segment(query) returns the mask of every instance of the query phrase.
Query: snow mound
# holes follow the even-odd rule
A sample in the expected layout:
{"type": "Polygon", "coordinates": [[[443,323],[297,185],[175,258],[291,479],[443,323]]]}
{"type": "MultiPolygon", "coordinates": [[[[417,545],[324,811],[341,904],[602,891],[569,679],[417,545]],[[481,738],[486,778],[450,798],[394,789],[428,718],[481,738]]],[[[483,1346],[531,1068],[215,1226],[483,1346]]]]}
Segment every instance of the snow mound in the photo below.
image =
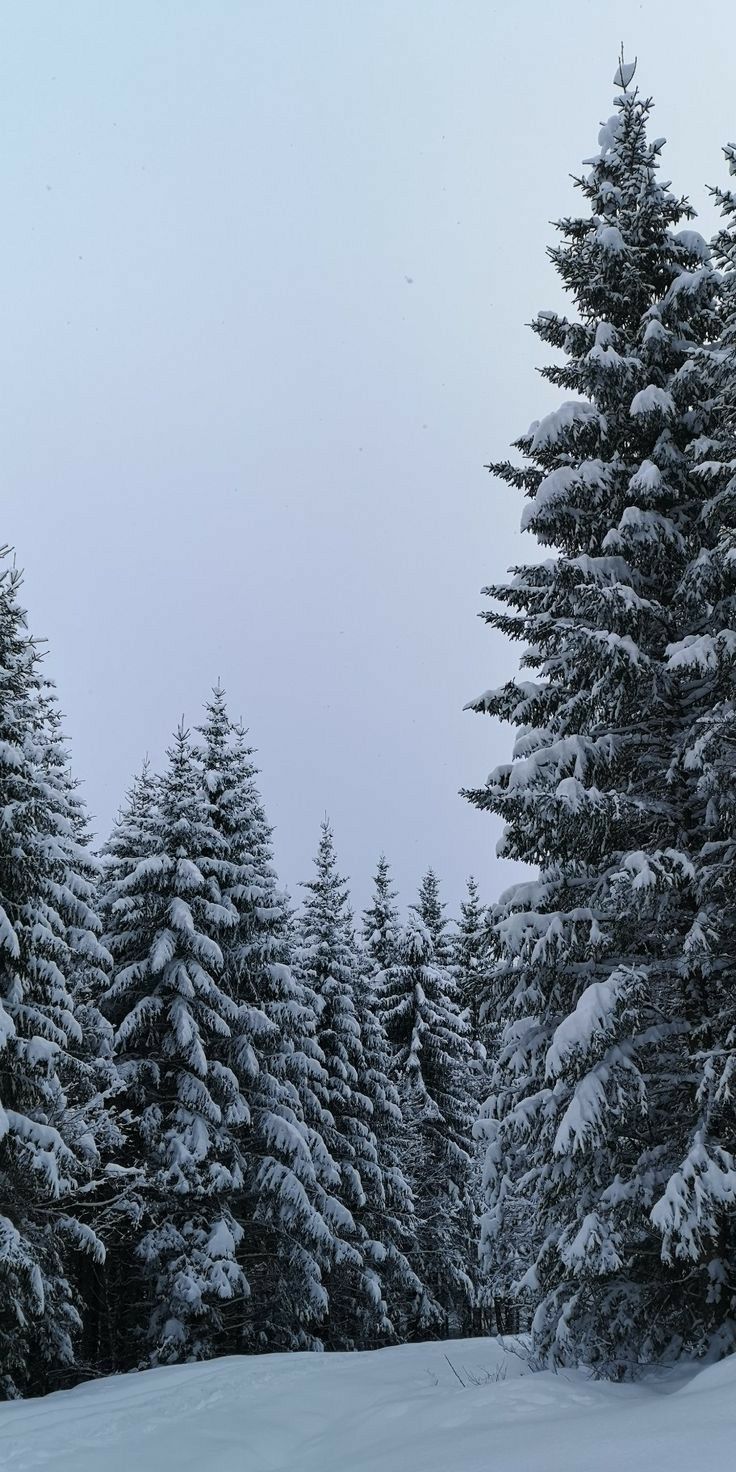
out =
{"type": "Polygon", "coordinates": [[[625,90],[633,78],[636,68],[637,62],[635,58],[634,62],[627,63],[622,60],[617,68],[613,81],[614,86],[620,87],[625,90]]]}
{"type": "Polygon", "coordinates": [[[492,1472],[687,1472],[732,1466],[736,1357],[693,1376],[681,1371],[661,1374],[635,1386],[602,1384],[577,1374],[531,1374],[518,1354],[498,1340],[477,1339],[413,1345],[361,1354],[288,1354],[226,1359],[104,1379],[41,1399],[0,1406],[0,1465],[16,1472],[134,1472],[492,1472]]]}

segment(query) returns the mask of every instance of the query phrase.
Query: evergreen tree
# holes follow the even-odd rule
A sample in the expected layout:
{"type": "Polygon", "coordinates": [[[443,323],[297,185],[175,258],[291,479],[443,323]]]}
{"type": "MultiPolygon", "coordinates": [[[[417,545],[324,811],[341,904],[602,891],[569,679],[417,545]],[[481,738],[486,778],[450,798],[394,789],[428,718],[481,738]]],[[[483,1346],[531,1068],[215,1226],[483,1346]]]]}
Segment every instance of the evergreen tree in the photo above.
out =
{"type": "Polygon", "coordinates": [[[322,1093],[326,1123],[325,1143],[340,1172],[339,1197],[345,1212],[344,1231],[330,1276],[329,1289],[330,1308],[327,1341],[330,1347],[351,1347],[380,1337],[390,1338],[393,1332],[382,1288],[380,1268],[385,1258],[385,1245],[369,1236],[367,1221],[383,1203],[383,1182],[377,1142],[372,1126],[373,1104],[364,1088],[367,1070],[356,1004],[356,985],[359,969],[346,881],[337,872],[332,830],[327,820],[323,822],[313,878],[304,884],[306,895],[300,925],[300,963],[306,982],[314,995],[317,1019],[317,1038],[325,1060],[326,1078],[322,1093]]]}
{"type": "MultiPolygon", "coordinates": [[[[489,963],[488,914],[481,902],[477,881],[471,875],[467,882],[467,897],[461,904],[460,918],[452,946],[453,972],[456,981],[458,1001],[467,1019],[472,1045],[472,1060],[466,1085],[473,1098],[475,1115],[488,1094],[491,1062],[496,1050],[497,1029],[485,1014],[491,1009],[483,1005],[489,986],[489,963]]],[[[492,1328],[499,1332],[513,1332],[519,1328],[519,1315],[509,1302],[507,1291],[502,1294],[487,1264],[474,1262],[475,1297],[474,1332],[487,1332],[492,1328]]],[[[483,1154],[482,1143],[473,1138],[473,1199],[477,1204],[482,1200],[483,1154]]]]}
{"type": "MultiPolygon", "coordinates": [[[[732,1094],[736,1057],[736,1010],[731,982],[732,960],[736,952],[736,785],[736,705],[734,680],[736,591],[736,195],[729,190],[713,190],[726,222],[713,241],[714,258],[723,271],[721,287],[722,330],[708,353],[700,355],[699,369],[706,373],[710,398],[710,426],[689,446],[693,479],[699,498],[699,538],[691,542],[679,592],[689,632],[668,646],[669,666],[677,682],[685,719],[677,771],[683,788],[687,782],[687,805],[681,819],[688,827],[693,868],[692,889],[697,910],[684,943],[680,970],[693,999],[687,1067],[694,1086],[694,1107],[680,1132],[682,1156],[651,1216],[662,1237],[662,1257],[669,1267],[679,1264],[688,1277],[689,1341],[697,1350],[731,1352],[736,1342],[736,1291],[731,1277],[735,1251],[736,1149],[732,1094]]],[[[731,173],[736,173],[736,147],[724,149],[731,173]]]]}
{"type": "Polygon", "coordinates": [[[400,937],[399,914],[388,862],[384,854],[379,857],[374,877],[371,904],[363,913],[361,968],[355,989],[355,1002],[361,1033],[364,1059],[363,1088],[373,1107],[372,1126],[376,1137],[381,1171],[381,1186],[377,1216],[369,1230],[372,1236],[379,1237],[387,1253],[382,1269],[383,1290],[395,1336],[403,1340],[416,1317],[425,1289],[409,1262],[414,1253],[415,1216],[413,1194],[403,1163],[407,1150],[408,1131],[403,1118],[399,1093],[392,1077],[392,1051],[378,1009],[376,985],[383,972],[397,960],[400,937]]]}
{"type": "Polygon", "coordinates": [[[460,1004],[468,1011],[473,1039],[479,1039],[481,1035],[480,1008],[486,977],[488,946],[488,928],[486,911],[480,900],[478,884],[471,875],[467,882],[467,897],[461,904],[461,915],[453,946],[453,960],[460,1004]]]}
{"type": "Polygon", "coordinates": [[[411,908],[417,913],[431,938],[435,962],[442,966],[449,966],[452,962],[452,947],[450,937],[445,933],[449,922],[445,915],[446,905],[441,899],[439,878],[430,865],[421,881],[416,904],[411,908]]]}
{"type": "Polygon", "coordinates": [[[70,1035],[71,1050],[66,1059],[68,1092],[76,1108],[84,1100],[83,1130],[94,1134],[99,1150],[108,1156],[120,1147],[123,1137],[113,1115],[113,1098],[119,1086],[113,1059],[113,1031],[98,1007],[107,983],[111,958],[101,941],[102,924],[98,910],[98,891],[102,866],[92,853],[88,818],[77,780],[72,773],[54,686],[44,679],[40,693],[34,737],[37,768],[47,802],[50,833],[46,842],[53,842],[57,866],[54,896],[68,951],[67,977],[74,1004],[76,1026],[70,1035]]]}
{"type": "MultiPolygon", "coordinates": [[[[116,962],[110,954],[107,982],[98,997],[103,1024],[109,1031],[117,1084],[115,1102],[122,1112],[124,1140],[114,1159],[118,1188],[114,1197],[114,1217],[107,1231],[104,1269],[88,1287],[88,1335],[97,1357],[97,1368],[111,1373],[130,1368],[138,1360],[141,1349],[141,1306],[147,1294],[139,1276],[134,1288],[130,1276],[136,1248],[145,1226],[146,1199],[155,1199],[155,1185],[148,1172],[148,1162],[135,1138],[129,1138],[127,1127],[131,1117],[124,1070],[118,1067],[115,1034],[105,997],[116,962]]],[[[99,904],[106,941],[114,935],[118,956],[139,942],[135,932],[127,932],[123,918],[127,907],[124,887],[141,862],[152,858],[160,849],[159,781],[146,758],[139,773],[135,776],[100,856],[99,904]]],[[[145,898],[139,895],[137,925],[142,927],[145,898]]],[[[151,895],[149,916],[154,917],[156,901],[151,895]]]]}
{"type": "MultiPolygon", "coordinates": [[[[168,769],[157,787],[155,810],[147,805],[151,792],[140,782],[134,794],[136,813],[125,825],[132,835],[138,822],[147,849],[132,868],[121,854],[119,877],[113,875],[105,896],[109,948],[114,959],[114,975],[105,997],[105,1009],[116,1030],[117,1059],[130,1112],[133,1160],[145,1173],[145,1214],[136,1252],[141,1271],[139,1312],[147,1351],[155,1362],[212,1355],[222,1340],[224,1307],[247,1296],[249,1286],[236,1252],[243,1231],[232,1215],[232,1197],[244,1184],[238,1132],[248,1119],[243,1073],[235,1070],[231,1044],[239,1022],[238,1007],[222,986],[223,958],[220,941],[234,929],[238,917],[224,893],[230,873],[220,837],[209,821],[187,732],[180,728],[168,753],[168,769]]],[[[115,844],[120,850],[126,838],[119,833],[115,844]]]]}
{"type": "Polygon", "coordinates": [[[375,976],[369,986],[357,986],[355,993],[355,1006],[362,1046],[358,1087],[371,1105],[371,1128],[375,1141],[375,1164],[369,1173],[362,1172],[366,1201],[356,1216],[372,1245],[372,1260],[379,1279],[388,1322],[369,1319],[358,1347],[365,1348],[387,1340],[403,1342],[416,1319],[424,1294],[424,1287],[414,1267],[416,1222],[413,1190],[404,1165],[410,1132],[404,1120],[398,1088],[392,1078],[392,1050],[376,1007],[375,976]]]}
{"type": "Polygon", "coordinates": [[[235,1045],[247,1083],[249,1120],[242,1130],[245,1181],[233,1208],[243,1229],[242,1247],[252,1292],[232,1347],[295,1349],[315,1347],[328,1304],[322,1276],[332,1259],[344,1214],[333,1194],[341,1179],[322,1137],[331,1122],[318,1097],[328,1084],[310,998],[290,964],[288,902],[278,887],[271,860],[270,833],[256,783],[256,770],[244,730],[229,719],[224,692],[218,685],[208,705],[198,753],[211,821],[223,841],[230,869],[225,895],[237,914],[237,925],[224,940],[224,984],[240,1010],[235,1045]]]}
{"type": "Polygon", "coordinates": [[[82,1250],[101,1260],[103,1248],[92,1228],[79,1218],[78,1199],[91,1183],[99,1160],[94,1138],[86,1124],[82,1097],[72,1105],[65,1085],[75,1077],[73,1053],[83,1038],[69,984],[73,963],[68,914],[91,934],[95,925],[83,886],[75,896],[68,861],[69,828],[61,816],[51,777],[46,719],[48,690],[40,676],[38,656],[18,602],[20,575],[7,564],[0,572],[0,804],[4,816],[0,831],[0,1045],[3,1083],[0,1152],[0,1392],[6,1396],[48,1388],[49,1377],[74,1363],[74,1342],[81,1325],[81,1301],[73,1279],[73,1255],[82,1250]]]}
{"type": "Polygon", "coordinates": [[[95,1182],[88,1182],[78,1208],[81,1218],[106,1242],[106,1261],[98,1254],[77,1255],[74,1266],[75,1289],[81,1294],[83,1323],[79,1351],[85,1366],[110,1366],[109,1304],[106,1289],[110,1266],[107,1255],[130,1211],[129,1182],[118,1163],[125,1146],[118,1102],[121,1085],[113,1057],[113,1029],[99,1008],[109,977],[111,958],[100,939],[102,926],[97,906],[101,866],[90,850],[91,838],[86,810],[70,766],[55,689],[47,679],[40,690],[34,740],[56,856],[55,905],[64,930],[68,955],[66,971],[76,1026],[68,1029],[69,1046],[58,1065],[72,1117],[87,1150],[93,1140],[96,1161],[95,1182]]]}
{"type": "Polygon", "coordinates": [[[408,1134],[405,1162],[414,1193],[417,1222],[413,1265],[425,1291],[413,1327],[414,1336],[469,1332],[474,1302],[472,1268],[475,1258],[476,1217],[473,1196],[473,1164],[470,1134],[474,1110],[472,1091],[473,1052],[467,1024],[459,1008],[453,976],[435,961],[432,938],[419,916],[414,917],[402,934],[398,959],[380,978],[380,1007],[387,1034],[394,1048],[394,1068],[408,1134]]]}
{"type": "Polygon", "coordinates": [[[578,310],[573,320],[545,311],[533,323],[538,336],[566,358],[542,371],[551,382],[577,394],[533,426],[517,443],[527,463],[492,466],[497,475],[530,496],[522,524],[555,551],[544,561],[516,569],[512,583],[487,590],[502,606],[485,615],[490,623],[529,645],[521,663],[535,675],[482,695],[472,706],[519,727],[513,756],[470,799],[506,819],[503,853],[540,868],[539,879],[516,886],[495,912],[493,998],[505,1024],[492,1098],[487,1107],[489,1208],[484,1229],[488,1251],[503,1262],[514,1261],[520,1220],[533,1226],[525,1284],[539,1299],[533,1330],[536,1351],[552,1361],[586,1361],[607,1374],[627,1374],[638,1361],[703,1347],[713,1291],[704,1255],[696,1272],[673,1252],[671,1206],[698,1114],[690,1047],[703,1018],[696,864],[700,805],[682,743],[698,702],[712,691],[683,690],[674,664],[703,632],[687,591],[689,574],[715,531],[702,524],[702,480],[693,473],[698,444],[715,429],[706,350],[719,325],[718,285],[701,235],[674,227],[693,212],[656,177],[663,140],[646,141],[650,102],[628,88],[630,69],[621,67],[615,115],[601,128],[599,151],[578,183],[591,213],[560,222],[563,241],[550,255],[578,310]]]}
{"type": "Polygon", "coordinates": [[[495,1048],[495,1029],[481,1016],[483,997],[487,991],[489,978],[489,965],[488,916],[480,901],[477,883],[472,876],[468,879],[466,900],[461,903],[461,917],[452,945],[453,975],[455,980],[457,1001],[467,1018],[472,1047],[472,1063],[467,1086],[478,1104],[488,1092],[488,1044],[493,1052],[495,1048]]]}
{"type": "Polygon", "coordinates": [[[146,758],[139,773],[134,777],[124,804],[117,816],[113,830],[102,850],[101,863],[101,885],[105,896],[112,887],[128,877],[142,860],[159,850],[158,780],[152,772],[149,760],[146,758]]]}
{"type": "Polygon", "coordinates": [[[389,865],[383,853],[379,858],[373,881],[373,891],[371,903],[363,913],[362,937],[369,975],[385,970],[396,958],[400,926],[398,908],[396,904],[397,893],[392,884],[389,865]]]}

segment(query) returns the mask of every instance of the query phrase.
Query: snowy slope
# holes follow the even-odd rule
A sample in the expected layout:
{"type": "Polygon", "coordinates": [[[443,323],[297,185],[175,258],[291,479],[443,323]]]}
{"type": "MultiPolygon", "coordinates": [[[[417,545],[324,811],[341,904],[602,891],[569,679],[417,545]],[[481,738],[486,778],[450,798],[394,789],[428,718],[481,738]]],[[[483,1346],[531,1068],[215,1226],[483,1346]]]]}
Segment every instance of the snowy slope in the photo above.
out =
{"type": "Polygon", "coordinates": [[[6,1472],[53,1468],[55,1472],[708,1472],[733,1467],[736,1358],[691,1377],[665,1377],[647,1386],[602,1386],[575,1375],[528,1374],[518,1359],[491,1340],[414,1345],[355,1355],[294,1354],[222,1360],[106,1379],[39,1400],[0,1406],[0,1467],[6,1472]],[[467,1384],[462,1388],[445,1355],[467,1384]]]}

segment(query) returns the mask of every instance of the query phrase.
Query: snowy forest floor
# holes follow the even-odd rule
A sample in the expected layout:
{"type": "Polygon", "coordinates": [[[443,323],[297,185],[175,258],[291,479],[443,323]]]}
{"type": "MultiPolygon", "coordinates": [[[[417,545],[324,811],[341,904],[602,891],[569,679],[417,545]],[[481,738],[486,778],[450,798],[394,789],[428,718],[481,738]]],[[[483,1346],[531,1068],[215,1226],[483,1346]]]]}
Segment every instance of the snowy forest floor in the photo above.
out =
{"type": "Polygon", "coordinates": [[[635,1385],[605,1385],[576,1374],[531,1373],[519,1357],[493,1339],[418,1344],[360,1354],[289,1354],[225,1359],[104,1379],[40,1399],[0,1406],[0,1465],[6,1472],[132,1472],[390,1472],[645,1472],[707,1472],[732,1466],[736,1358],[697,1373],[672,1372],[635,1385]]]}

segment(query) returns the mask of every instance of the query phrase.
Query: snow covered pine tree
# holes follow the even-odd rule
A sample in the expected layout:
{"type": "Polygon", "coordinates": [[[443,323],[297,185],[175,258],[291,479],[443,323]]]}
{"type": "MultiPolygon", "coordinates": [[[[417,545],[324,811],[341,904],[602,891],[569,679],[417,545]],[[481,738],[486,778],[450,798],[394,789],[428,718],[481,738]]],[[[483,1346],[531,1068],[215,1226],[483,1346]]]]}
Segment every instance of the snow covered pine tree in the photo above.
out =
{"type": "Polygon", "coordinates": [[[46,679],[42,684],[35,725],[34,745],[47,808],[49,830],[46,841],[55,854],[54,906],[66,943],[65,971],[75,1018],[67,1023],[68,1047],[58,1057],[58,1068],[75,1128],[87,1154],[94,1158],[94,1172],[74,1206],[87,1229],[103,1237],[106,1251],[76,1255],[73,1274],[74,1292],[81,1294],[82,1331],[76,1356],[80,1369],[114,1367],[107,1286],[109,1250],[130,1212],[129,1179],[118,1163],[124,1148],[124,1135],[115,1105],[121,1086],[113,1058],[113,1029],[100,1011],[100,1001],[108,981],[111,957],[100,941],[102,926],[97,910],[101,864],[90,852],[91,839],[86,811],[71,769],[54,685],[46,679]]]}
{"type": "MultiPolygon", "coordinates": [[[[139,1362],[141,1351],[140,1293],[132,1286],[131,1265],[144,1220],[144,1199],[150,1188],[147,1166],[134,1142],[126,1137],[114,1160],[121,1179],[114,1224],[106,1239],[105,1267],[94,1296],[92,1333],[96,1331],[99,1367],[115,1373],[139,1362]]],[[[147,758],[140,772],[134,778],[100,857],[99,907],[107,945],[120,923],[120,913],[115,908],[116,898],[141,861],[157,852],[160,840],[157,805],[158,783],[147,758]]],[[[116,964],[111,954],[107,981],[97,996],[104,1024],[110,1028],[113,1065],[118,1079],[120,1105],[126,1107],[126,1081],[115,1054],[115,1030],[106,1014],[105,993],[116,964]]],[[[124,941],[121,936],[117,942],[119,955],[124,941]]]]}
{"type": "Polygon", "coordinates": [[[372,975],[387,968],[396,958],[400,928],[398,908],[396,904],[397,892],[393,887],[388,861],[383,854],[379,857],[373,881],[373,892],[370,905],[363,913],[362,939],[368,974],[372,975]]]}
{"type": "Polygon", "coordinates": [[[470,1333],[474,1303],[473,1273],[476,1257],[476,1220],[473,1186],[471,1127],[476,1105],[472,1095],[474,1061],[469,1029],[457,1003],[453,975],[436,963],[432,939],[422,919],[415,914],[402,933],[397,961],[377,979],[380,1014],[394,1050],[393,1068],[399,1091],[406,1130],[404,1168],[414,1191],[417,1226],[412,1263],[424,1290],[411,1331],[413,1337],[470,1333]]]}
{"type": "Polygon", "coordinates": [[[714,615],[689,594],[703,550],[718,542],[720,510],[703,520],[703,466],[697,473],[698,447],[718,437],[707,350],[719,330],[720,286],[701,235],[675,227],[693,211],[657,179],[662,139],[646,142],[650,103],[630,88],[631,66],[617,74],[616,114],[600,129],[599,150],[578,184],[591,213],[560,222],[563,241],[550,255],[578,310],[574,321],[546,311],[533,324],[541,340],[564,353],[565,362],[542,370],[549,381],[575,394],[518,440],[526,465],[492,465],[494,473],[530,496],[522,523],[555,552],[548,560],[516,569],[512,582],[485,590],[502,605],[485,617],[512,638],[529,641],[522,662],[535,676],[483,694],[471,708],[501,717],[519,728],[511,765],[500,767],[470,799],[506,819],[502,853],[539,867],[539,879],[513,887],[495,912],[495,1001],[505,1024],[493,1095],[486,1108],[488,1207],[483,1234],[487,1252],[513,1262],[519,1221],[533,1224],[525,1283],[539,1301],[533,1328],[536,1351],[550,1361],[587,1361],[603,1373],[626,1376],[642,1361],[705,1348],[729,1311],[728,1295],[714,1293],[724,1206],[736,1184],[730,1155],[698,1138],[703,1115],[693,1061],[710,1007],[706,977],[727,958],[701,960],[708,946],[700,913],[704,805],[686,736],[715,697],[714,684],[696,672],[683,682],[676,667],[714,615]],[[711,1181],[722,1208],[696,1221],[700,1180],[711,1181]],[[689,1216],[698,1242],[697,1264],[680,1251],[689,1216]]]}
{"type": "Polygon", "coordinates": [[[425,873],[421,881],[416,902],[413,908],[426,928],[432,941],[434,962],[439,966],[450,966],[452,959],[452,947],[451,940],[446,931],[449,921],[445,915],[446,903],[441,899],[440,880],[431,865],[425,873]]]}
{"type": "MultiPolygon", "coordinates": [[[[669,645],[669,666],[678,683],[686,719],[679,765],[689,781],[687,817],[692,830],[693,890],[698,908],[687,941],[683,969],[699,1011],[691,1029],[689,1066],[696,1091],[683,1157],[652,1214],[663,1239],[663,1257],[694,1276],[694,1303],[705,1295],[695,1347],[731,1353],[736,1345],[736,1288],[732,1280],[736,1255],[736,1132],[732,1097],[736,1050],[736,1008],[732,978],[736,944],[736,687],[734,679],[736,652],[736,229],[736,194],[714,189],[726,222],[713,241],[713,257],[722,271],[722,331],[702,365],[707,368],[711,398],[710,428],[692,444],[693,481],[700,496],[700,544],[693,544],[680,586],[690,632],[669,645]]],[[[724,148],[731,173],[736,173],[736,146],[724,148]]]]}
{"type": "Polygon", "coordinates": [[[0,572],[0,835],[0,1053],[2,1057],[2,1100],[0,1129],[0,1395],[9,1396],[48,1389],[53,1377],[74,1363],[74,1341],[81,1326],[81,1299],[74,1281],[73,1251],[90,1252],[99,1262],[104,1252],[93,1230],[80,1219],[75,1204],[92,1181],[99,1156],[84,1108],[90,1097],[87,1072],[73,1054],[83,1041],[70,987],[75,955],[97,927],[84,874],[72,869],[73,825],[61,799],[51,744],[58,731],[50,717],[49,686],[40,678],[38,653],[27,631],[25,614],[18,604],[19,572],[6,564],[0,572]]]}
{"type": "MultiPolygon", "coordinates": [[[[145,1173],[145,1219],[135,1253],[141,1266],[139,1284],[129,1284],[129,1298],[136,1300],[143,1347],[154,1362],[208,1357],[222,1340],[223,1310],[229,1301],[246,1297],[249,1285],[235,1252],[242,1232],[232,1215],[232,1197],[244,1184],[238,1129],[249,1118],[242,1080],[230,1065],[229,1046],[239,1020],[237,1005],[222,987],[223,957],[220,941],[237,925],[237,913],[223,894],[229,875],[222,838],[210,823],[188,734],[180,727],[168,755],[168,769],[156,788],[156,805],[134,815],[144,839],[144,852],[132,865],[124,858],[117,873],[115,865],[105,894],[106,940],[114,961],[113,977],[104,999],[105,1012],[116,1029],[117,1060],[132,1118],[129,1162],[145,1173]]],[[[135,795],[139,808],[148,795],[139,786],[135,795]]]]}
{"type": "Polygon", "coordinates": [[[305,882],[306,897],[299,921],[298,966],[314,998],[318,1040],[327,1072],[321,1095],[328,1123],[324,1141],[340,1172],[339,1198],[343,1211],[342,1233],[329,1279],[329,1319],[325,1339],[330,1348],[349,1348],[378,1333],[391,1334],[379,1279],[372,1261],[373,1247],[357,1218],[377,1165],[376,1143],[370,1127],[371,1103],[359,1086],[363,1069],[362,1044],[354,997],[358,966],[346,881],[337,872],[332,829],[325,818],[315,859],[315,878],[305,882]]]}
{"type": "Polygon", "coordinates": [[[456,934],[453,938],[453,961],[460,1004],[467,1010],[473,1038],[478,1040],[481,1036],[480,1010],[487,966],[488,944],[488,928],[487,911],[480,901],[479,890],[476,880],[471,875],[467,882],[467,897],[461,904],[461,912],[456,934]]]}
{"type": "Polygon", "coordinates": [[[383,1025],[377,988],[384,971],[398,960],[400,940],[399,913],[387,859],[380,855],[374,877],[371,904],[363,913],[363,941],[358,979],[355,991],[355,1005],[361,1032],[365,1070],[362,1085],[373,1106],[372,1127],[376,1137],[382,1177],[379,1219],[373,1230],[387,1252],[382,1269],[383,1287],[394,1332],[402,1343],[415,1322],[425,1290],[409,1262],[415,1255],[416,1222],[412,1189],[404,1166],[410,1131],[403,1117],[399,1091],[392,1077],[393,1051],[383,1025]]]}
{"type": "Polygon", "coordinates": [[[240,1009],[234,1041],[239,1071],[245,1076],[249,1118],[240,1131],[245,1176],[243,1189],[233,1200],[233,1210],[241,1228],[251,1294],[231,1333],[229,1348],[292,1349],[317,1348],[328,1301],[323,1278],[336,1249],[336,1223],[343,1215],[333,1195],[341,1176],[322,1138],[331,1122],[317,1095],[328,1084],[322,1054],[317,1043],[315,1015],[306,989],[290,965],[288,933],[290,916],[286,897],[279,891],[271,860],[271,838],[256,781],[253,753],[243,729],[229,718],[223,689],[215,688],[200,735],[199,757],[210,820],[224,842],[229,871],[224,893],[238,915],[238,925],[223,938],[224,966],[223,985],[240,1009]]]}
{"type": "Polygon", "coordinates": [[[373,1127],[374,1108],[391,1107],[391,1091],[382,1078],[380,1035],[371,1033],[369,1056],[364,1049],[357,998],[359,965],[346,882],[337,871],[332,830],[325,819],[315,860],[315,877],[304,885],[307,894],[300,922],[300,968],[315,999],[318,1039],[328,1073],[322,1100],[332,1122],[324,1140],[341,1173],[340,1198],[344,1213],[342,1239],[335,1254],[329,1282],[330,1313],[326,1341],[329,1347],[357,1347],[396,1339],[396,1327],[389,1316],[389,1301],[401,1305],[405,1316],[408,1298],[419,1295],[420,1287],[402,1252],[406,1216],[411,1210],[411,1195],[393,1157],[382,1154],[373,1127]]]}

